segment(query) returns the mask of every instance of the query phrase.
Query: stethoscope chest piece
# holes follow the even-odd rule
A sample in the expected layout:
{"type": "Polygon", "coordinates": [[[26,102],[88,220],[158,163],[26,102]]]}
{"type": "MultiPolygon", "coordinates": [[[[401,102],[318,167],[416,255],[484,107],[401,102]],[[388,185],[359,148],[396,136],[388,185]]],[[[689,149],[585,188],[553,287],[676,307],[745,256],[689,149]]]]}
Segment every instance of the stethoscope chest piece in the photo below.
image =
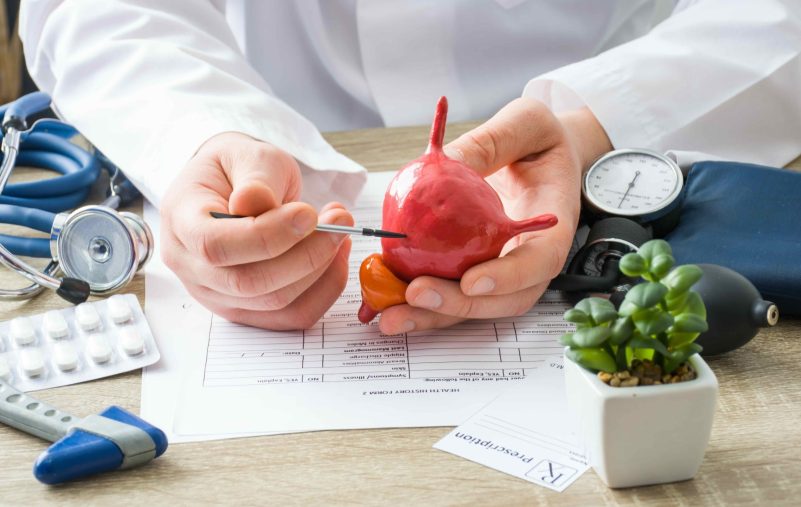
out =
{"type": "Polygon", "coordinates": [[[41,92],[34,92],[18,99],[9,105],[0,105],[0,202],[0,222],[26,227],[50,233],[50,239],[0,235],[0,264],[28,279],[32,284],[18,289],[0,289],[0,300],[29,299],[48,287],[72,304],[79,304],[92,295],[101,296],[119,290],[127,284],[152,255],[154,243],[151,231],[141,218],[131,213],[116,211],[120,205],[126,205],[139,195],[135,188],[108,159],[96,150],[86,150],[70,141],[79,131],[56,120],[40,119],[29,128],[26,119],[50,106],[50,97],[41,92]],[[19,157],[19,162],[60,173],[56,178],[6,185],[19,157]],[[74,207],[86,198],[92,185],[97,181],[102,169],[109,172],[109,194],[103,204],[83,207],[69,213],[54,214],[74,207]],[[17,256],[44,257],[51,256],[52,260],[42,272],[17,256]],[[65,276],[58,276],[59,269],[65,276]]]}
{"type": "Polygon", "coordinates": [[[68,214],[63,213],[56,216],[51,233],[51,252],[54,259],[59,262],[61,270],[69,277],[86,281],[89,285],[92,293],[98,295],[111,293],[126,285],[149,259],[152,254],[153,238],[150,229],[139,217],[127,212],[118,212],[106,206],[94,205],[79,208],[68,214]]]}

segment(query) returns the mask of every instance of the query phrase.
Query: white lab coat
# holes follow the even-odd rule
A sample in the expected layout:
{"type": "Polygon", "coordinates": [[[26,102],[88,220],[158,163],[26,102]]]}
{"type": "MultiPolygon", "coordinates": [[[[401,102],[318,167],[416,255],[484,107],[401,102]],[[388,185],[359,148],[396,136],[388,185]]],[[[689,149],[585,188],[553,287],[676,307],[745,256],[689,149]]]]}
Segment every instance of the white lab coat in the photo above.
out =
{"type": "Polygon", "coordinates": [[[304,173],[304,198],[312,203],[353,198],[363,179],[362,167],[330,148],[318,131],[429,123],[437,96],[449,96],[451,121],[486,118],[520,93],[542,100],[556,111],[587,105],[602,123],[614,146],[699,151],[725,158],[780,166],[801,153],[801,9],[799,0],[706,0],[702,1],[588,0],[434,0],[308,0],[267,2],[240,0],[27,0],[22,3],[20,31],[28,66],[37,85],[52,94],[60,113],[120,166],[151,200],[157,203],[176,173],[207,138],[224,131],[240,131],[283,148],[300,162],[304,173]]]}

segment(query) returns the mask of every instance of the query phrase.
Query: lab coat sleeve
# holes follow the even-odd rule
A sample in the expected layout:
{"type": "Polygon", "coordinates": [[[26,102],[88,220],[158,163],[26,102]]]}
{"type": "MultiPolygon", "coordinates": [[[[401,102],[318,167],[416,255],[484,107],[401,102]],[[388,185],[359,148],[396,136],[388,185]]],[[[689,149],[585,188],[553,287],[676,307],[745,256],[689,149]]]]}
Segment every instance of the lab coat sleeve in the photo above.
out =
{"type": "Polygon", "coordinates": [[[366,176],[358,164],[335,151],[308,120],[272,95],[269,86],[244,59],[217,3],[207,0],[138,1],[132,0],[26,0],[21,6],[20,33],[29,70],[38,86],[52,95],[59,114],[74,125],[125,172],[150,201],[158,204],[170,183],[203,142],[220,132],[237,131],[274,144],[299,160],[304,178],[303,199],[318,205],[327,200],[352,201],[366,176]]]}
{"type": "Polygon", "coordinates": [[[801,4],[796,0],[706,0],[680,3],[672,15],[644,36],[583,61],[552,71],[529,82],[523,95],[543,100],[556,112],[584,105],[590,108],[604,128],[615,148],[651,148],[659,151],[680,150],[686,153],[701,152],[720,158],[776,166],[783,166],[801,153],[801,35],[801,4]]]}

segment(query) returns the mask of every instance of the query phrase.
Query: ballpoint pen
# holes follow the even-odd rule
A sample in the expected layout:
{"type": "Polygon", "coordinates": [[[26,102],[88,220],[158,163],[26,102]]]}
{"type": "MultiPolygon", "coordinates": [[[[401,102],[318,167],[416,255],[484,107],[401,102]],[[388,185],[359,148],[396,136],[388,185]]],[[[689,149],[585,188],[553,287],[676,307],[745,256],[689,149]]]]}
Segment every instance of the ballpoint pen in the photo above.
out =
{"type": "MultiPolygon", "coordinates": [[[[325,224],[317,224],[315,230],[343,234],[353,234],[367,236],[371,236],[387,238],[405,238],[406,234],[378,229],[325,224]]],[[[210,214],[213,218],[221,219],[236,218],[243,218],[243,216],[211,211],[210,214]]]]}

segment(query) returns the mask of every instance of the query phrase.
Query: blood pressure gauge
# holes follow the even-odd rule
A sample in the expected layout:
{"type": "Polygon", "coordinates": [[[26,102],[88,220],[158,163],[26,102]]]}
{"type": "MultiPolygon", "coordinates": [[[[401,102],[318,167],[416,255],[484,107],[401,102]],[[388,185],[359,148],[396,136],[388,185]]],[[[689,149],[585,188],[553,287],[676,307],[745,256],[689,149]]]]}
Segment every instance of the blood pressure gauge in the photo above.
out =
{"type": "Polygon", "coordinates": [[[683,184],[683,175],[678,165],[671,159],[661,154],[646,149],[621,149],[610,152],[599,159],[592,165],[586,174],[583,183],[583,194],[587,202],[594,211],[607,215],[633,218],[643,222],[650,222],[667,214],[676,207],[683,184]]]}

